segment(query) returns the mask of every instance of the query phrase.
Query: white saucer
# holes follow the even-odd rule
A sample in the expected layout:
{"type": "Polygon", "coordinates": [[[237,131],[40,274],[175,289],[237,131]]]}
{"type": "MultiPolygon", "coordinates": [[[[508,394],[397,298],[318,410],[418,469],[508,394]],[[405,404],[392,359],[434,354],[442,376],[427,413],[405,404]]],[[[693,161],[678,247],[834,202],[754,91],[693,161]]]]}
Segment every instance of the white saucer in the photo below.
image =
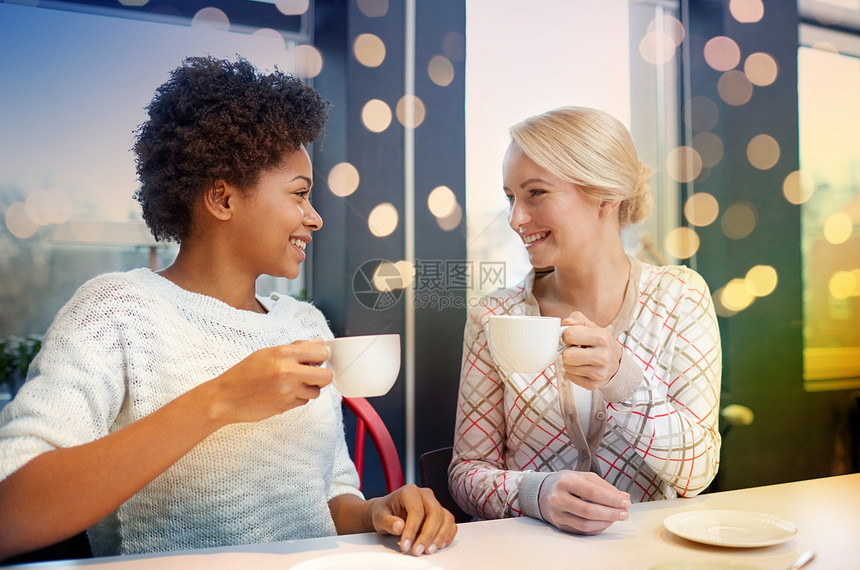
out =
{"type": "Polygon", "coordinates": [[[664,527],[675,535],[693,541],[705,544],[729,547],[758,547],[774,545],[787,541],[797,533],[796,525],[772,515],[754,512],[729,510],[704,510],[680,513],[670,516],[664,520],[664,527]]]}

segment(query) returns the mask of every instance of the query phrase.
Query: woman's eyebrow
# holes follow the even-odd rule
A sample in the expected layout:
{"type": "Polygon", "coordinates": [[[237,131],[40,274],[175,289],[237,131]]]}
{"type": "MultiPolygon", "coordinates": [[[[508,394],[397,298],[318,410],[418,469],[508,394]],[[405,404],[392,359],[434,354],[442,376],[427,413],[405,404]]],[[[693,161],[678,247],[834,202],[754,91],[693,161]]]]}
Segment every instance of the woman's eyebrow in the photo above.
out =
{"type": "Polygon", "coordinates": [[[292,181],[301,180],[305,181],[310,189],[313,185],[313,182],[311,178],[308,177],[303,175],[300,175],[295,177],[292,181]]]}
{"type": "Polygon", "coordinates": [[[538,177],[534,178],[532,178],[522,182],[520,185],[520,188],[524,188],[529,185],[534,183],[538,183],[542,184],[551,185],[551,183],[545,180],[538,177]]]}

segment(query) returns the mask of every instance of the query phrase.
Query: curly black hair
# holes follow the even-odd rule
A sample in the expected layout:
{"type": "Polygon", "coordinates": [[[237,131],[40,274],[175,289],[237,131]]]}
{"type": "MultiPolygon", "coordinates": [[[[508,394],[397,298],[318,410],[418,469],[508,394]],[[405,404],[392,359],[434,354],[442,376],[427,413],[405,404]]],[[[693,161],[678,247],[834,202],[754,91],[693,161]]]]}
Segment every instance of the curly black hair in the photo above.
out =
{"type": "Polygon", "coordinates": [[[142,206],[144,220],[156,239],[180,242],[191,230],[193,206],[203,190],[210,188],[216,180],[224,180],[242,189],[248,189],[255,185],[262,171],[277,165],[285,152],[298,150],[301,145],[313,142],[322,136],[330,107],[317,91],[297,78],[279,71],[264,75],[241,56],[236,62],[210,57],[188,57],[170,75],[170,79],[158,88],[147,109],[150,118],[137,128],[134,149],[140,186],[134,197],[142,206]]]}

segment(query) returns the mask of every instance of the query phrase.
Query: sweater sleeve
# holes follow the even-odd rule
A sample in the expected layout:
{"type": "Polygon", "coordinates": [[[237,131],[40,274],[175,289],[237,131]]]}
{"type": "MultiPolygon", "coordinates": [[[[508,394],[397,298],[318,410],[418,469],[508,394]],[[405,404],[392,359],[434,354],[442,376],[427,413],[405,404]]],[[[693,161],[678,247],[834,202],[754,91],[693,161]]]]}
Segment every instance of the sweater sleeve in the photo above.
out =
{"type": "MultiPolygon", "coordinates": [[[[328,491],[327,500],[343,494],[352,494],[364,499],[364,495],[359,491],[360,479],[354,464],[350,458],[344,434],[342,430],[340,435],[336,440],[336,448],[334,452],[333,477],[332,482],[328,491]]],[[[335,412],[338,417],[337,425],[343,426],[343,415],[340,403],[342,399],[339,393],[332,387],[331,392],[336,395],[336,400],[338,405],[334,406],[335,412]]]]}
{"type": "Polygon", "coordinates": [[[504,413],[504,399],[505,385],[490,355],[481,321],[486,308],[480,304],[469,312],[465,329],[461,376],[455,427],[455,437],[452,463],[449,469],[449,486],[454,497],[464,511],[480,518],[491,519],[526,515],[539,518],[538,491],[546,473],[505,470],[506,427],[504,413]]]}
{"type": "Polygon", "coordinates": [[[41,350],[30,367],[27,380],[12,402],[0,413],[0,480],[5,479],[39,454],[58,448],[79,445],[105,436],[119,411],[125,394],[123,374],[122,351],[115,348],[122,346],[116,327],[112,326],[105,310],[99,310],[93,301],[92,286],[84,286],[58,314],[44,339],[41,350]]]}
{"type": "Polygon", "coordinates": [[[609,421],[621,434],[631,447],[659,476],[681,496],[693,496],[705,489],[715,476],[719,462],[720,441],[718,423],[721,377],[721,349],[719,331],[710,294],[704,280],[694,271],[684,268],[679,273],[663,277],[663,281],[672,280],[658,296],[653,289],[645,290],[640,299],[641,309],[624,343],[625,351],[619,372],[601,392],[608,403],[609,421]],[[645,337],[659,338],[658,347],[649,351],[645,337]]]}

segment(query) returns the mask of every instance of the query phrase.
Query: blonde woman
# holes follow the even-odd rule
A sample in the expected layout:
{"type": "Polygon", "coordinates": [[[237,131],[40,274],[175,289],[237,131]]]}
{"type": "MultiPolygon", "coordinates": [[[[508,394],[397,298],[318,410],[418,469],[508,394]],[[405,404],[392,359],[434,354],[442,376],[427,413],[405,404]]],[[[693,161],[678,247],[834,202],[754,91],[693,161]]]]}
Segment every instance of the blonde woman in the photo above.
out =
{"type": "Polygon", "coordinates": [[[480,519],[530,515],[571,533],[597,534],[615,522],[627,520],[630,503],[698,494],[716,475],[721,440],[717,428],[721,370],[721,346],[710,293],[702,277],[686,266],[650,266],[624,253],[620,230],[645,218],[650,208],[649,169],[640,162],[628,130],[605,111],[568,106],[529,118],[510,128],[512,140],[503,161],[504,193],[510,205],[509,224],[525,245],[533,269],[520,284],[485,297],[470,313],[466,325],[453,460],[449,471],[451,491],[463,509],[480,519]],[[559,316],[568,327],[561,340],[567,347],[556,362],[538,374],[509,373],[498,365],[487,348],[488,316],[501,314],[559,316]]]}

